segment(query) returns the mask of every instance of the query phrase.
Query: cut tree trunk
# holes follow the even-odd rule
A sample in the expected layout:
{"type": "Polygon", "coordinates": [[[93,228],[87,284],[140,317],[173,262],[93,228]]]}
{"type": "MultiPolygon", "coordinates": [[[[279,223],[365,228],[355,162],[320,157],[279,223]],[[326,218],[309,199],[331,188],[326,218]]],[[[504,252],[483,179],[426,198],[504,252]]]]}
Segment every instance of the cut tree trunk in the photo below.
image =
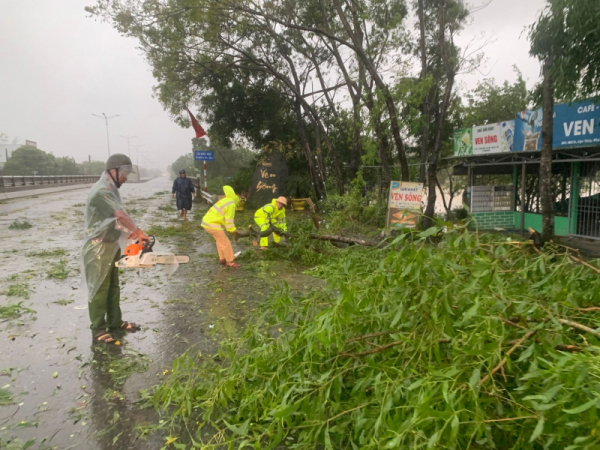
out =
{"type": "MultiPolygon", "coordinates": [[[[375,242],[366,241],[366,240],[334,235],[323,235],[311,234],[308,236],[312,239],[325,241],[338,242],[349,244],[354,244],[372,247],[379,245],[375,242]]],[[[271,226],[263,231],[256,231],[249,227],[249,234],[244,233],[241,237],[247,237],[252,236],[256,240],[269,236],[276,231],[275,227],[271,226]]],[[[287,238],[296,238],[297,236],[281,231],[276,233],[287,238]]]]}

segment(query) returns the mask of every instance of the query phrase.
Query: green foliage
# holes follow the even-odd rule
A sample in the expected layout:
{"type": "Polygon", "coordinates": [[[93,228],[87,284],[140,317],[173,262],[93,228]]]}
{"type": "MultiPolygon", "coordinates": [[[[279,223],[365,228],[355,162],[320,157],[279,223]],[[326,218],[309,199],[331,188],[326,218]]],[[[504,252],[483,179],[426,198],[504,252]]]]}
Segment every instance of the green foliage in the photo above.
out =
{"type": "Polygon", "coordinates": [[[490,123],[494,123],[513,119],[517,111],[521,111],[527,109],[529,101],[529,97],[525,81],[516,67],[514,67],[518,79],[512,84],[506,81],[500,86],[496,85],[493,79],[486,79],[480,83],[474,90],[470,91],[465,95],[466,105],[456,110],[460,118],[460,122],[458,128],[475,126],[490,123]]]}
{"type": "Polygon", "coordinates": [[[74,175],[79,174],[80,170],[73,158],[69,157],[56,157],[52,154],[31,146],[22,146],[13,152],[11,156],[5,164],[2,170],[3,175],[32,175],[35,170],[39,175],[74,175]]]}
{"type": "Polygon", "coordinates": [[[61,260],[56,263],[52,264],[49,268],[46,273],[48,278],[57,279],[64,279],[68,277],[70,272],[70,268],[67,265],[65,260],[61,260]]]}
{"type": "Polygon", "coordinates": [[[313,192],[312,184],[310,178],[306,172],[296,172],[289,175],[286,186],[286,195],[293,198],[305,198],[310,197],[313,192]]]}
{"type": "Polygon", "coordinates": [[[91,165],[88,161],[84,161],[86,162],[81,163],[79,173],[83,173],[91,175],[101,175],[104,171],[106,167],[106,161],[91,161],[91,165]]]}
{"type": "Polygon", "coordinates": [[[0,388],[0,406],[4,406],[12,404],[12,396],[9,391],[5,388],[0,388]]]}
{"type": "Polygon", "coordinates": [[[28,258],[29,257],[37,257],[46,258],[66,255],[66,250],[61,248],[56,248],[58,249],[46,250],[32,251],[27,253],[28,258]]]}
{"type": "Polygon", "coordinates": [[[7,297],[8,296],[13,296],[20,297],[28,299],[29,297],[29,291],[30,293],[29,286],[26,284],[14,284],[9,286],[6,292],[7,297]]]}
{"type": "MultiPolygon", "coordinates": [[[[233,177],[240,169],[249,166],[255,157],[254,153],[243,147],[234,147],[230,148],[214,143],[207,145],[205,139],[199,139],[196,144],[195,149],[214,152],[214,161],[207,161],[208,182],[217,177],[233,177]]],[[[203,172],[203,162],[194,160],[193,152],[181,156],[168,168],[173,177],[179,177],[179,170],[184,169],[188,177],[194,177],[203,172]]]]}
{"type": "Polygon", "coordinates": [[[33,226],[32,225],[29,221],[25,220],[15,220],[9,225],[9,229],[14,230],[24,230],[29,229],[33,226]]]}
{"type": "Polygon", "coordinates": [[[239,338],[222,344],[217,359],[198,360],[187,354],[175,360],[171,377],[152,396],[156,408],[171,415],[174,424],[199,422],[197,431],[187,427],[196,442],[226,448],[275,448],[284,442],[287,448],[371,449],[394,448],[494,449],[594,448],[599,445],[597,433],[600,390],[600,342],[594,334],[577,332],[560,322],[568,319],[595,328],[600,318],[599,312],[583,312],[579,309],[595,305],[600,295],[600,280],[595,272],[574,262],[549,244],[542,254],[534,253],[529,244],[514,243],[496,235],[477,235],[458,228],[442,236],[439,228],[430,228],[426,233],[402,235],[384,249],[355,248],[337,253],[311,273],[326,280],[328,288],[297,299],[284,287],[266,302],[239,338]],[[581,352],[562,352],[560,345],[577,345],[581,352]],[[495,375],[488,376],[506,357],[507,361],[495,375]],[[277,328],[284,330],[275,338],[271,331],[277,328]]]}
{"type": "Polygon", "coordinates": [[[74,301],[73,299],[62,299],[60,300],[52,302],[61,306],[66,306],[75,302],[74,301]]]}
{"type": "Polygon", "coordinates": [[[34,314],[37,312],[24,306],[21,301],[16,304],[0,305],[0,318],[5,319],[15,319],[20,317],[24,314],[34,314]]]}
{"type": "Polygon", "coordinates": [[[328,230],[336,231],[342,229],[349,230],[353,232],[361,231],[366,226],[381,228],[385,226],[387,210],[387,202],[382,200],[375,192],[371,191],[365,192],[364,188],[365,186],[361,172],[353,182],[353,186],[351,192],[343,196],[331,194],[323,201],[319,204],[322,210],[327,216],[326,222],[328,230]]]}
{"type": "Polygon", "coordinates": [[[255,163],[249,167],[242,168],[238,170],[236,175],[227,183],[232,187],[236,193],[245,194],[248,192],[251,184],[255,169],[255,163]]]}
{"type": "Polygon", "coordinates": [[[583,97],[597,96],[600,89],[600,48],[598,44],[600,40],[600,30],[598,26],[600,19],[600,2],[593,0],[548,0],[548,6],[540,17],[530,30],[531,48],[531,54],[542,61],[551,58],[555,92],[556,98],[568,101],[583,97]]]}

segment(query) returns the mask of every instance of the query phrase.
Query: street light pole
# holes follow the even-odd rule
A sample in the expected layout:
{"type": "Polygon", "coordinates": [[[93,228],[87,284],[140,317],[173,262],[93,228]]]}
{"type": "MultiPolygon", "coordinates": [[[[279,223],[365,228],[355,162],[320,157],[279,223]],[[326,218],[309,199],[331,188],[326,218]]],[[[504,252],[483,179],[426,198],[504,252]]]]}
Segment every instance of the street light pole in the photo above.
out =
{"type": "Polygon", "coordinates": [[[110,156],[110,150],[109,133],[108,122],[109,120],[119,116],[120,115],[116,115],[108,117],[107,117],[105,113],[102,113],[102,115],[92,114],[94,116],[104,119],[106,127],[107,140],[108,154],[109,158],[110,156]]]}
{"type": "Polygon", "coordinates": [[[130,143],[130,140],[138,136],[125,136],[121,135],[120,137],[121,137],[127,140],[128,144],[128,155],[131,159],[130,143]]]}
{"type": "Polygon", "coordinates": [[[143,147],[143,144],[138,145],[134,146],[136,150],[136,164],[139,168],[139,155],[138,151],[139,147],[143,147]]]}

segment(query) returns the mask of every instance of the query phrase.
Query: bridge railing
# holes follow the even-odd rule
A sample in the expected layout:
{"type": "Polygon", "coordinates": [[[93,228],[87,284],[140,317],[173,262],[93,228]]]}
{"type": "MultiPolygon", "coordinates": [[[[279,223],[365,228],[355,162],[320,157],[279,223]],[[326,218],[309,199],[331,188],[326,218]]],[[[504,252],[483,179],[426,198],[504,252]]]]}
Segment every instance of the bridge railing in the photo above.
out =
{"type": "Polygon", "coordinates": [[[0,176],[0,192],[11,192],[23,190],[65,186],[69,185],[84,184],[93,184],[99,179],[99,175],[64,175],[16,176],[0,176]]]}
{"type": "Polygon", "coordinates": [[[201,198],[210,204],[214,204],[217,200],[217,195],[212,195],[205,191],[203,186],[201,185],[201,181],[200,177],[189,177],[193,184],[196,189],[197,194],[196,199],[201,198]]]}

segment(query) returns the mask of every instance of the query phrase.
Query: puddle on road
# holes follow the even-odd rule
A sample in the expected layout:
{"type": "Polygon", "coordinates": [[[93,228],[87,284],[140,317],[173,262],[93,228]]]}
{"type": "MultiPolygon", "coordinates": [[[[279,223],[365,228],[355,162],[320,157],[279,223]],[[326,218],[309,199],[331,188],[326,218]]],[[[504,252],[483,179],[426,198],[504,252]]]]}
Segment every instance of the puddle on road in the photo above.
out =
{"type": "MultiPolygon", "coordinates": [[[[181,266],[169,281],[159,268],[125,271],[121,274],[123,319],[142,323],[142,331],[124,336],[120,346],[92,346],[86,300],[80,289],[79,254],[87,189],[65,192],[0,204],[0,308],[15,304],[36,311],[11,318],[0,316],[0,447],[10,439],[17,449],[15,437],[23,444],[35,439],[33,448],[140,449],[160,449],[165,442],[162,433],[151,433],[159,420],[152,409],[140,409],[140,391],[149,389],[168,375],[172,360],[191,347],[197,348],[205,354],[215,354],[220,340],[236,332],[255,308],[269,295],[273,286],[285,279],[296,290],[308,289],[313,281],[288,264],[256,260],[235,271],[219,266],[213,241],[199,228],[197,220],[185,225],[183,234],[169,195],[171,181],[160,177],[143,184],[126,185],[121,189],[125,207],[145,230],[153,226],[166,236],[158,236],[162,244],[175,253],[190,255],[191,263],[181,266]],[[34,226],[27,230],[7,230],[15,219],[27,220],[34,226]]],[[[236,246],[236,250],[254,251],[247,241],[236,246]]]]}

